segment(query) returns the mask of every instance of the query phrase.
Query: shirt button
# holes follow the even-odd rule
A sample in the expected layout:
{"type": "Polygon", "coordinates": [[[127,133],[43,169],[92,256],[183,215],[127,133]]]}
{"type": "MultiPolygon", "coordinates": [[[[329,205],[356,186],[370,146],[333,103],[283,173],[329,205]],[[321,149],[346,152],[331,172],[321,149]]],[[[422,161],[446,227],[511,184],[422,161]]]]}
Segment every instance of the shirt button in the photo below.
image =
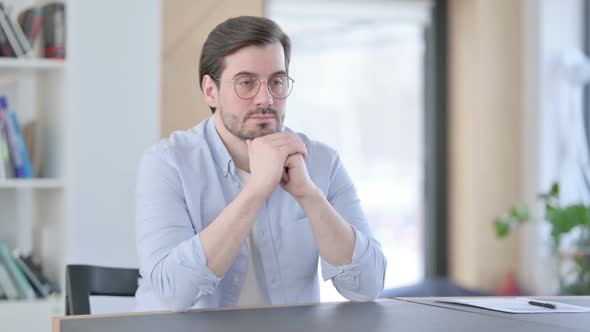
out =
{"type": "Polygon", "coordinates": [[[234,285],[239,285],[239,282],[240,280],[238,276],[234,276],[233,281],[234,285]]]}

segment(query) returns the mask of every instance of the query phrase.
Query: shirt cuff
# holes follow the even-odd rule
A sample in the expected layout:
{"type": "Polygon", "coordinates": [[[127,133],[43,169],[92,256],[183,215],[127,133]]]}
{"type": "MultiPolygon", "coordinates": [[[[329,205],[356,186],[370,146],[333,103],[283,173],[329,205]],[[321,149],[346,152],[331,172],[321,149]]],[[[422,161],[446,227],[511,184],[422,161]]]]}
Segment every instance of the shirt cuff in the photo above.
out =
{"type": "Polygon", "coordinates": [[[181,260],[181,264],[187,264],[193,268],[198,267],[200,278],[196,279],[201,281],[198,286],[201,292],[201,295],[211,295],[223,277],[217,277],[213,271],[207,266],[207,258],[200,239],[200,234],[196,234],[193,241],[189,241],[190,247],[190,253],[182,255],[181,260]]]}
{"type": "MultiPolygon", "coordinates": [[[[351,225],[351,227],[355,236],[355,244],[351,264],[339,266],[335,266],[322,259],[322,276],[325,282],[326,281],[335,277],[342,281],[351,280],[358,280],[358,276],[360,272],[358,268],[366,258],[368,250],[369,242],[366,236],[351,225]]],[[[352,287],[357,289],[358,287],[352,287]]]]}

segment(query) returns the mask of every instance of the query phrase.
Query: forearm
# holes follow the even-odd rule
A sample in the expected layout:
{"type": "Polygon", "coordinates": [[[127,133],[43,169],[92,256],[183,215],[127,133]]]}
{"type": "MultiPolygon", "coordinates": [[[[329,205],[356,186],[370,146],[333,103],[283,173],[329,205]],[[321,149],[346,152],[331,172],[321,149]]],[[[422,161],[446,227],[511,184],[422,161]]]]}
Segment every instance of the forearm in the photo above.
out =
{"type": "Polygon", "coordinates": [[[260,209],[267,198],[246,186],[236,197],[215,219],[211,224],[201,231],[200,236],[202,245],[206,255],[208,267],[219,277],[223,276],[231,266],[238,255],[243,242],[246,238],[251,230],[253,225],[256,221],[260,209]]]}
{"type": "Polygon", "coordinates": [[[351,263],[355,244],[355,238],[354,233],[351,227],[339,214],[332,206],[321,191],[317,188],[309,195],[297,199],[304,210],[310,222],[315,239],[317,243],[320,254],[326,261],[335,266],[339,266],[346,265],[351,263]]]}
{"type": "Polygon", "coordinates": [[[359,301],[367,301],[377,298],[383,289],[384,279],[387,263],[378,243],[373,239],[366,236],[355,228],[355,249],[353,255],[353,263],[350,265],[337,267],[332,265],[325,260],[322,260],[322,275],[324,280],[331,279],[335,287],[341,295],[350,300],[359,301]]]}

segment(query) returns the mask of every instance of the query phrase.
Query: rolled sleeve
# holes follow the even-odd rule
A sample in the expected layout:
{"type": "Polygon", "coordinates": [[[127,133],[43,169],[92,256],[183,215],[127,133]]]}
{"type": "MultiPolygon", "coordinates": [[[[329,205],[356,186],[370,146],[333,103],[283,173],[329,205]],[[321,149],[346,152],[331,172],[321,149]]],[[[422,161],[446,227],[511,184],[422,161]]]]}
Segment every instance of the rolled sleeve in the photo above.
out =
{"type": "Polygon", "coordinates": [[[382,255],[379,243],[372,239],[368,238],[352,226],[355,236],[355,245],[351,264],[340,266],[336,266],[332,265],[323,259],[321,260],[322,268],[322,276],[325,281],[331,279],[335,287],[341,295],[350,300],[359,301],[365,301],[375,299],[381,292],[383,288],[384,278],[387,263],[385,257],[382,255]]]}
{"type": "Polygon", "coordinates": [[[372,236],[353,183],[337,156],[332,167],[332,173],[327,195],[329,201],[347,223],[351,224],[355,237],[355,245],[351,265],[334,266],[321,259],[323,280],[331,279],[335,287],[341,295],[350,300],[359,301],[365,301],[377,298],[383,289],[387,262],[380,245],[372,236]]]}
{"type": "Polygon", "coordinates": [[[179,175],[174,167],[162,157],[149,151],[144,154],[138,173],[137,186],[136,229],[137,243],[141,274],[150,284],[162,306],[175,311],[186,311],[202,296],[211,294],[217,286],[220,280],[207,266],[207,260],[198,234],[195,230],[184,199],[179,175]]]}
{"type": "Polygon", "coordinates": [[[216,276],[208,267],[206,261],[206,257],[202,248],[198,233],[195,237],[183,242],[171,251],[169,255],[153,266],[152,272],[150,276],[150,281],[161,302],[172,310],[179,311],[186,311],[202,296],[212,294],[221,279],[216,276]]]}

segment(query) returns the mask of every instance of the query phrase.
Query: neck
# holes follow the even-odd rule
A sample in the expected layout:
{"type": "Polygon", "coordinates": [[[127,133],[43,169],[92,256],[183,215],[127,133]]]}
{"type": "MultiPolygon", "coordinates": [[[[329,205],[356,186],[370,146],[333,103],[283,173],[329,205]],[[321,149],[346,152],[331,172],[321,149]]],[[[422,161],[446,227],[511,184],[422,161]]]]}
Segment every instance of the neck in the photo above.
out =
{"type": "Polygon", "coordinates": [[[240,139],[229,132],[223,124],[222,121],[217,114],[214,118],[215,127],[221,139],[232,159],[236,167],[247,172],[250,172],[249,165],[249,161],[248,148],[246,142],[240,139]]]}

